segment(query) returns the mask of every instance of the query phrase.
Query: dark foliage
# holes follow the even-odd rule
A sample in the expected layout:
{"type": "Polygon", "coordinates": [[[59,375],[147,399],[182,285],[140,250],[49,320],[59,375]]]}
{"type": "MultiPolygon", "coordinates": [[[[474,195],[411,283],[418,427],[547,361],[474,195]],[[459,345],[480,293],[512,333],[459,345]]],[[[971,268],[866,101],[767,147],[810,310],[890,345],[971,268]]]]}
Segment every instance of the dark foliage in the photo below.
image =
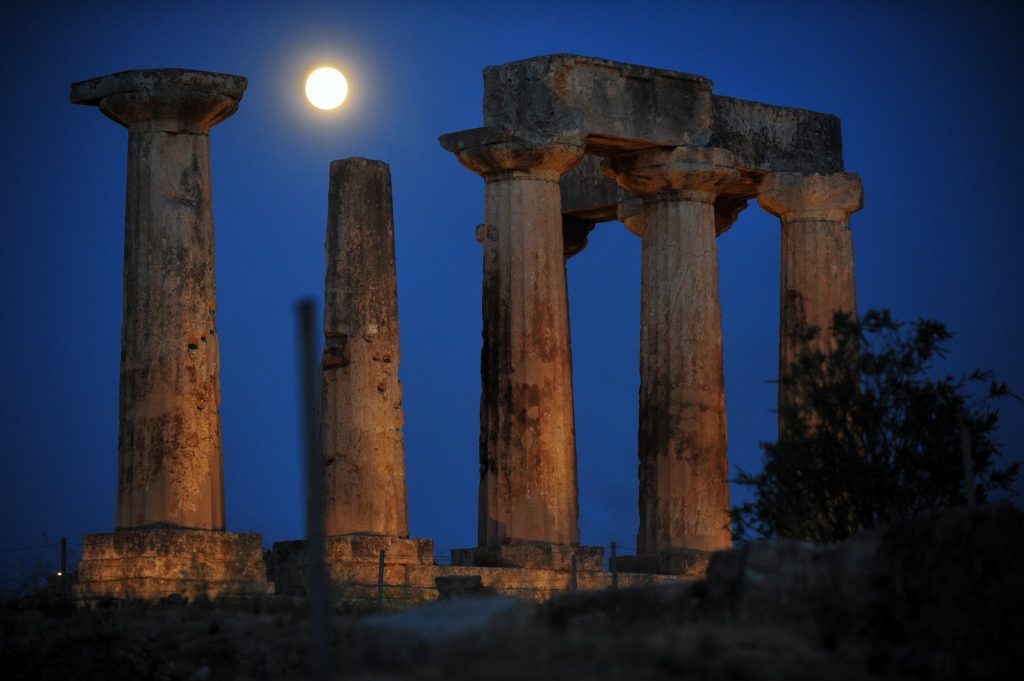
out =
{"type": "Polygon", "coordinates": [[[990,373],[977,371],[966,377],[930,378],[933,360],[945,357],[950,333],[942,323],[925,319],[908,326],[893,320],[888,310],[870,311],[860,322],[838,312],[833,321],[833,349],[823,351],[813,342],[818,332],[810,330],[800,353],[782,380],[788,398],[780,407],[781,432],[778,441],[764,443],[764,470],[756,476],[740,471],[737,482],[754,487],[756,499],[732,510],[737,536],[757,535],[821,542],[840,541],[862,529],[890,525],[895,519],[935,508],[965,505],[968,467],[964,453],[969,447],[974,499],[981,503],[996,489],[1008,489],[1018,473],[1019,463],[999,468],[1000,446],[995,437],[999,414],[993,402],[1012,395],[1005,384],[994,381],[990,373]]]}

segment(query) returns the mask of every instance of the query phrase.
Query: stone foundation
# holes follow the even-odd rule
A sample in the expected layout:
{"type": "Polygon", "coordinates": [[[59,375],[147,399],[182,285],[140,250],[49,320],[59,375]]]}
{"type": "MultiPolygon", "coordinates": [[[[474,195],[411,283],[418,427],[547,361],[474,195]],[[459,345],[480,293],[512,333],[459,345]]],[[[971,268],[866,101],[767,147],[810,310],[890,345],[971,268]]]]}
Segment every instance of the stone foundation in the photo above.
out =
{"type": "MultiPolygon", "coordinates": [[[[415,539],[373,534],[357,533],[325,537],[325,558],[329,579],[335,592],[347,585],[372,585],[377,588],[380,550],[385,551],[385,582],[391,584],[407,584],[409,567],[433,566],[433,542],[429,539],[415,539]]],[[[308,559],[305,540],[274,542],[268,567],[279,595],[306,596],[308,559]]]]}
{"type": "Polygon", "coordinates": [[[496,546],[484,546],[462,549],[453,549],[451,553],[453,566],[471,566],[540,569],[553,570],[571,570],[572,557],[576,555],[578,571],[589,570],[602,570],[604,565],[604,552],[602,547],[586,546],[576,546],[533,541],[509,543],[496,546]]]}
{"type": "MultiPolygon", "coordinates": [[[[349,534],[326,538],[325,550],[333,606],[373,610],[377,598],[380,549],[385,551],[383,602],[385,609],[396,609],[435,600],[442,596],[437,583],[447,592],[491,593],[539,602],[572,588],[571,555],[577,554],[576,589],[603,589],[611,586],[612,576],[603,569],[603,549],[599,547],[574,547],[536,542],[453,550],[453,560],[491,561],[490,565],[476,564],[434,565],[432,541],[370,534],[349,534]]],[[[307,564],[306,541],[274,542],[268,568],[279,595],[301,597],[306,595],[307,564]]],[[[650,574],[619,574],[619,586],[624,588],[679,580],[677,576],[650,574]]]]}
{"type": "Polygon", "coordinates": [[[87,535],[83,539],[83,555],[73,593],[76,602],[86,604],[104,599],[155,601],[176,594],[187,599],[206,598],[213,600],[228,596],[260,596],[274,593],[274,585],[268,581],[262,553],[262,538],[260,534],[188,529],[131,529],[87,535]]]}
{"type": "Polygon", "coordinates": [[[702,579],[706,577],[708,565],[713,552],[688,549],[675,549],[671,550],[633,556],[620,556],[615,559],[616,566],[620,573],[640,573],[664,575],[674,575],[686,578],[702,579]]]}

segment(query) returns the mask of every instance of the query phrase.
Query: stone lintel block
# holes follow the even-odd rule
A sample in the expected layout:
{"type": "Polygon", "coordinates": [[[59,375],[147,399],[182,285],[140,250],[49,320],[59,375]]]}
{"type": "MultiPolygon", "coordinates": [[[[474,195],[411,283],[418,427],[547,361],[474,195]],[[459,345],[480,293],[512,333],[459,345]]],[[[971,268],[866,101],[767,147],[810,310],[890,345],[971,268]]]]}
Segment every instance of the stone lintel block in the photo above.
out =
{"type": "Polygon", "coordinates": [[[521,568],[556,570],[570,570],[573,555],[577,560],[577,571],[603,570],[605,550],[601,547],[587,546],[575,546],[542,542],[515,542],[496,546],[485,546],[452,550],[452,564],[458,566],[521,568]]]}
{"type": "Polygon", "coordinates": [[[74,590],[76,600],[87,602],[102,598],[155,600],[175,593],[190,599],[201,596],[213,599],[229,594],[273,594],[273,586],[267,581],[260,534],[187,529],[147,528],[119,530],[111,533],[85,535],[83,542],[83,556],[79,568],[79,580],[74,590]]]}
{"type": "Polygon", "coordinates": [[[735,155],[737,167],[768,172],[795,172],[829,174],[843,171],[841,120],[834,115],[796,108],[784,107],[716,95],[712,99],[714,124],[708,145],[727,149],[735,155]]]}
{"type": "Polygon", "coordinates": [[[105,115],[128,128],[141,123],[155,124],[155,129],[166,131],[208,132],[209,128],[236,113],[247,84],[246,78],[236,75],[184,69],[154,69],[150,70],[128,70],[71,84],[70,103],[99,107],[105,115]]]}
{"type": "Polygon", "coordinates": [[[536,57],[484,69],[484,125],[514,134],[554,134],[571,129],[586,134],[588,153],[607,155],[647,146],[702,145],[722,147],[734,153],[741,167],[761,170],[828,173],[843,171],[840,119],[835,116],[803,109],[773,105],[712,94],[712,82],[703,76],[588,57],[562,54],[536,57]]]}
{"type": "Polygon", "coordinates": [[[712,121],[711,80],[698,75],[575,55],[556,54],[507,63],[484,69],[484,125],[505,130],[544,132],[551,135],[568,130],[584,131],[593,154],[624,147],[635,148],[638,140],[647,145],[705,144],[710,137],[712,121]]]}
{"type": "Polygon", "coordinates": [[[642,554],[634,556],[616,556],[616,565],[619,572],[628,573],[642,573],[664,575],[674,575],[682,577],[702,579],[706,576],[709,563],[714,552],[689,549],[673,549],[673,550],[642,554]]]}
{"type": "MultiPolygon", "coordinates": [[[[370,533],[354,533],[325,537],[325,557],[328,563],[337,562],[368,562],[376,566],[381,549],[385,552],[385,564],[396,564],[433,565],[433,542],[429,539],[408,538],[370,533]]],[[[274,542],[272,549],[272,558],[278,566],[294,564],[303,566],[307,564],[306,552],[307,544],[306,540],[274,542]]]]}

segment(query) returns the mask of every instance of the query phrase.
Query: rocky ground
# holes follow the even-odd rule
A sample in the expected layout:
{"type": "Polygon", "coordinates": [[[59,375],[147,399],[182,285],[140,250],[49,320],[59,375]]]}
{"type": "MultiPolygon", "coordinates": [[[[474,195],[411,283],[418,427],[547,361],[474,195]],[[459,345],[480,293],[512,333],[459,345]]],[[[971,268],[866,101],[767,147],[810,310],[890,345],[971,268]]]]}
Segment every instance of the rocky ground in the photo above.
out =
{"type": "MultiPolygon", "coordinates": [[[[1024,662],[1024,512],[1004,504],[973,513],[945,512],[829,547],[777,542],[749,544],[714,557],[707,581],[631,590],[570,593],[539,607],[497,597],[444,601],[405,612],[369,616],[335,615],[332,624],[332,656],[337,678],[370,679],[915,679],[1016,679],[1024,662]]],[[[0,668],[7,679],[309,679],[308,624],[300,609],[270,600],[225,606],[169,604],[89,609],[25,598],[0,607],[0,668]]]]}

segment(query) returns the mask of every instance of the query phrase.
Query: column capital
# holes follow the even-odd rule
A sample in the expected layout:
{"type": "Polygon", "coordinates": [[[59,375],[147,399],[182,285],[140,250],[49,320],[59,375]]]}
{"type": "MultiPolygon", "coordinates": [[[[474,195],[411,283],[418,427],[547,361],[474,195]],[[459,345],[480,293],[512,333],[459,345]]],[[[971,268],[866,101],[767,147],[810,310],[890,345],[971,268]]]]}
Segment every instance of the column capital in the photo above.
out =
{"type": "Polygon", "coordinates": [[[643,196],[647,200],[657,200],[661,198],[679,198],[708,203],[712,203],[721,190],[741,179],[740,173],[734,168],[734,156],[726,150],[712,147],[679,146],[670,148],[657,148],[640,150],[607,159],[601,164],[604,174],[614,179],[627,191],[643,196]]]}
{"type": "Polygon", "coordinates": [[[582,136],[567,134],[555,139],[524,139],[511,132],[484,128],[478,128],[442,135],[439,140],[441,147],[455,154],[465,167],[482,176],[488,181],[521,177],[558,181],[563,174],[578,164],[584,157],[584,141],[582,136]]]}
{"type": "Polygon", "coordinates": [[[860,176],[850,173],[838,173],[830,175],[806,175],[798,173],[770,173],[763,178],[759,187],[758,202],[763,209],[787,222],[798,221],[846,221],[850,215],[863,207],[863,191],[860,176]]]}
{"type": "Polygon", "coordinates": [[[150,132],[187,132],[207,134],[212,127],[235,113],[248,83],[244,77],[218,73],[180,69],[154,69],[125,71],[72,84],[70,99],[71,103],[98,107],[105,115],[133,131],[150,132]]]}
{"type": "Polygon", "coordinates": [[[467,148],[458,153],[459,161],[468,168],[484,177],[487,181],[522,176],[558,181],[563,174],[579,163],[583,156],[583,147],[571,144],[555,143],[538,143],[504,142],[467,148]]]}

